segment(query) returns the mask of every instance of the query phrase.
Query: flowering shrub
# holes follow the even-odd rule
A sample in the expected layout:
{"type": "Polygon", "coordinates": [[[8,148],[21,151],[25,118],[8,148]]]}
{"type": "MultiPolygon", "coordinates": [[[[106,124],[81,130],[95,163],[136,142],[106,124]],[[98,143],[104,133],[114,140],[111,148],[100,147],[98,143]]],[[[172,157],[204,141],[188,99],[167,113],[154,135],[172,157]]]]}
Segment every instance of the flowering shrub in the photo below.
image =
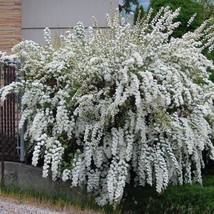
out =
{"type": "Polygon", "coordinates": [[[188,32],[181,38],[172,38],[172,32],[180,24],[172,21],[179,15],[179,10],[171,11],[169,7],[161,9],[154,19],[150,20],[150,13],[143,23],[135,26],[121,23],[117,15],[113,18],[107,17],[108,30],[100,30],[96,28],[90,28],[86,31],[82,24],[78,23],[73,32],[67,32],[65,36],[61,36],[61,46],[55,49],[52,44],[49,29],[45,30],[46,47],[31,41],[24,41],[15,46],[13,50],[18,58],[24,59],[20,70],[23,74],[21,82],[11,84],[0,91],[2,101],[11,90],[23,91],[20,127],[27,123],[25,138],[33,149],[32,164],[36,166],[40,157],[44,157],[43,176],[47,177],[50,171],[54,180],[60,177],[65,181],[71,179],[72,186],[86,185],[88,191],[98,193],[97,200],[99,204],[103,205],[109,202],[113,204],[119,203],[122,197],[126,183],[132,182],[136,185],[155,185],[158,192],[164,190],[169,183],[178,184],[197,182],[201,182],[201,169],[204,165],[202,153],[206,149],[210,158],[214,159],[214,149],[211,139],[213,135],[214,115],[213,103],[214,93],[214,84],[210,81],[207,70],[214,67],[213,62],[208,60],[201,52],[205,48],[213,49],[212,27],[205,29],[206,23],[202,24],[195,32],[188,32]]]}

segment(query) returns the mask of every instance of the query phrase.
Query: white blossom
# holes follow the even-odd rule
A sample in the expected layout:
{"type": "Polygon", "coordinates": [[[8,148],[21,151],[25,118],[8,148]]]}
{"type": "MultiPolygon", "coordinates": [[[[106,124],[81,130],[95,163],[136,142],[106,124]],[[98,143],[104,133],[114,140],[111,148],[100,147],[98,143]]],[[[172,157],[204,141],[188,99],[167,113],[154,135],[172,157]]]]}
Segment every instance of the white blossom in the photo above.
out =
{"type": "MultiPolygon", "coordinates": [[[[115,205],[121,201],[126,184],[130,182],[132,171],[135,176],[132,181],[135,185],[143,186],[147,184],[154,186],[158,192],[162,192],[170,183],[177,184],[202,182],[201,169],[204,165],[202,151],[207,150],[210,158],[214,159],[214,147],[211,139],[214,134],[214,111],[213,106],[214,92],[214,85],[209,79],[208,69],[214,69],[213,62],[207,59],[202,53],[204,47],[212,51],[214,43],[212,28],[206,28],[206,21],[194,32],[188,32],[181,38],[173,38],[173,30],[180,24],[173,21],[179,14],[179,9],[173,11],[168,7],[161,9],[152,20],[151,15],[151,9],[142,25],[121,24],[118,14],[114,17],[107,16],[108,30],[93,28],[85,29],[82,23],[78,23],[73,32],[69,31],[61,37],[61,46],[55,49],[51,39],[50,31],[46,28],[45,33],[46,46],[41,46],[33,41],[23,41],[13,48],[15,59],[23,58],[23,63],[20,68],[20,72],[24,73],[19,83],[13,83],[0,90],[1,101],[4,101],[7,95],[12,92],[18,92],[23,93],[22,99],[20,128],[26,124],[25,138],[33,149],[32,165],[37,165],[39,158],[44,157],[43,178],[51,174],[54,181],[59,177],[64,181],[71,180],[72,186],[85,185],[89,192],[95,192],[98,197],[96,201],[101,205],[108,203],[115,205]]],[[[7,56],[0,52],[0,63],[7,61],[7,56]]]]}

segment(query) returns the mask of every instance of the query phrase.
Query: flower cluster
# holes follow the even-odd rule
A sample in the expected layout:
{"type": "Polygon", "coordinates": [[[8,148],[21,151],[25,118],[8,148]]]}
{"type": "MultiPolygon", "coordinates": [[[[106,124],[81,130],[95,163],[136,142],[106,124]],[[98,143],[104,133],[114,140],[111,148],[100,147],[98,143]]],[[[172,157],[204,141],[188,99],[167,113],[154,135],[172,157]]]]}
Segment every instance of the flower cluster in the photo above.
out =
{"type": "Polygon", "coordinates": [[[166,188],[169,183],[179,184],[197,182],[201,182],[201,169],[204,165],[202,153],[205,149],[210,158],[214,159],[214,147],[210,139],[214,134],[214,110],[213,106],[214,92],[214,85],[209,79],[208,69],[214,68],[213,62],[208,60],[202,53],[203,48],[213,47],[213,39],[211,30],[205,28],[206,22],[194,32],[188,32],[181,38],[172,38],[172,32],[180,24],[172,22],[179,14],[179,10],[173,11],[168,7],[161,9],[154,19],[150,20],[150,13],[143,23],[132,26],[128,24],[121,25],[118,13],[114,18],[107,16],[108,30],[102,30],[95,28],[85,29],[82,23],[78,23],[73,32],[68,31],[65,36],[61,36],[61,46],[55,49],[50,39],[49,30],[45,30],[46,47],[30,41],[22,42],[14,47],[17,58],[24,58],[20,71],[24,73],[21,82],[13,84],[1,90],[0,94],[4,97],[14,88],[25,91],[22,98],[22,111],[20,127],[26,122],[27,126],[25,137],[29,144],[34,147],[33,158],[33,164],[36,165],[40,157],[44,157],[43,176],[46,177],[51,171],[53,180],[60,176],[64,181],[71,179],[72,186],[81,185],[86,185],[88,191],[99,193],[97,200],[99,204],[103,205],[109,202],[113,204],[119,203],[123,195],[125,185],[131,182],[141,186],[146,184],[154,185],[159,193],[166,188]]]}

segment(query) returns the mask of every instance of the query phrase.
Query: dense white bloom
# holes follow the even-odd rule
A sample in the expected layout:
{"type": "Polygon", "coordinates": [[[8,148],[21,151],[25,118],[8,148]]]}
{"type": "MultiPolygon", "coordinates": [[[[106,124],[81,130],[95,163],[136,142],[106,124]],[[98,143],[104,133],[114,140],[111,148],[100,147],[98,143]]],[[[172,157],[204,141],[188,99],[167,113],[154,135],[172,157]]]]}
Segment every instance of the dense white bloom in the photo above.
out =
{"type": "Polygon", "coordinates": [[[1,99],[4,100],[7,94],[14,90],[24,92],[22,99],[22,111],[20,127],[26,122],[27,126],[25,136],[34,148],[32,164],[36,165],[40,157],[44,156],[43,176],[47,177],[50,171],[54,180],[61,175],[63,182],[71,178],[72,186],[86,185],[88,191],[96,191],[99,195],[97,202],[102,205],[108,203],[117,204],[121,200],[126,183],[133,182],[137,185],[155,185],[157,191],[162,192],[170,183],[179,184],[196,182],[201,182],[201,169],[204,165],[202,151],[207,150],[210,158],[214,159],[214,148],[211,138],[214,133],[214,111],[213,107],[214,91],[214,85],[209,79],[208,69],[214,68],[213,62],[208,60],[202,53],[203,48],[213,48],[213,35],[210,29],[205,30],[206,22],[194,32],[188,32],[181,38],[175,38],[171,36],[173,31],[179,24],[172,21],[179,15],[179,9],[173,12],[169,7],[161,9],[155,18],[151,20],[151,10],[143,24],[134,26],[121,24],[117,14],[114,18],[107,16],[108,30],[92,29],[86,30],[82,23],[78,23],[73,32],[68,31],[65,36],[61,36],[61,46],[55,49],[51,41],[50,31],[45,29],[46,46],[41,46],[31,41],[22,42],[13,48],[18,57],[25,58],[20,70],[25,73],[20,84],[13,83],[0,91],[1,99]],[[135,175],[134,180],[130,180],[131,173],[135,175]]]}

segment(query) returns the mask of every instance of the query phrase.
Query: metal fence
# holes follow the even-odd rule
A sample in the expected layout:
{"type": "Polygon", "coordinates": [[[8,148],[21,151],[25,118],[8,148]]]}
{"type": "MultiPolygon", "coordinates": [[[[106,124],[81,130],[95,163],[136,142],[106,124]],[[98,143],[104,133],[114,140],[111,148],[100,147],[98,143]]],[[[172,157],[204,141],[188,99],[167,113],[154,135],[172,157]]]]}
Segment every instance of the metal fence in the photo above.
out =
{"type": "MultiPolygon", "coordinates": [[[[1,159],[3,160],[18,161],[20,160],[20,156],[18,128],[18,120],[19,116],[18,109],[18,104],[17,100],[18,100],[15,94],[9,94],[3,104],[0,101],[0,151],[1,159]]],[[[16,72],[15,67],[14,67],[6,65],[1,68],[0,69],[0,88],[4,87],[4,86],[9,84],[16,80],[16,72]]]]}

